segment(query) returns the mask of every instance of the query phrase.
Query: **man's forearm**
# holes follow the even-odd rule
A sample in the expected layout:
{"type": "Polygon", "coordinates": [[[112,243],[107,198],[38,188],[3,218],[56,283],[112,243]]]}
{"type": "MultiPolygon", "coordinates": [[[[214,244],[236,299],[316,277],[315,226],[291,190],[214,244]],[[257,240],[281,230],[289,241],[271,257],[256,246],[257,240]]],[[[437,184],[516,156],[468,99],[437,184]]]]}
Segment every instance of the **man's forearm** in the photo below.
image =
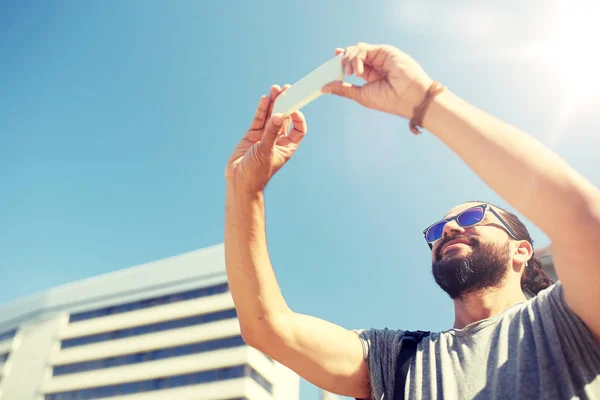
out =
{"type": "Polygon", "coordinates": [[[264,198],[262,193],[251,193],[237,189],[231,181],[227,181],[225,220],[225,248],[226,268],[230,287],[243,333],[247,339],[253,340],[253,335],[260,335],[260,330],[272,322],[270,318],[283,313],[289,310],[282,295],[270,262],[266,240],[264,198]]]}
{"type": "Polygon", "coordinates": [[[336,325],[320,319],[291,312],[282,295],[270,262],[266,243],[264,202],[263,193],[251,194],[238,190],[228,180],[226,198],[225,249],[228,279],[245,341],[290,368],[313,384],[328,390],[354,397],[367,398],[369,393],[368,374],[360,341],[354,333],[336,325]]]}
{"type": "Polygon", "coordinates": [[[534,138],[470,105],[450,92],[442,92],[431,105],[425,117],[424,126],[445,143],[467,163],[487,184],[552,238],[565,233],[565,226],[590,220],[590,215],[595,215],[600,196],[597,189],[553,152],[534,138]]]}

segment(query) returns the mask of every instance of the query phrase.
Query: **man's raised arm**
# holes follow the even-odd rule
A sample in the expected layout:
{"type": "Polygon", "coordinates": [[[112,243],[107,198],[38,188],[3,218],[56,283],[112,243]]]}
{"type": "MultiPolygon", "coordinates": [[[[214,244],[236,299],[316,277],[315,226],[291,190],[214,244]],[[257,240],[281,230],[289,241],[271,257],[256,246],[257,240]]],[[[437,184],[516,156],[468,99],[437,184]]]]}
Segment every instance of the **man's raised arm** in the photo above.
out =
{"type": "MultiPolygon", "coordinates": [[[[497,119],[469,104],[447,90],[439,93],[426,109],[423,121],[414,121],[417,126],[421,124],[451,148],[494,190],[546,233],[552,241],[554,259],[557,273],[564,286],[565,298],[571,309],[584,321],[597,337],[600,345],[600,313],[596,310],[600,300],[600,213],[600,191],[567,164],[557,155],[534,138],[514,127],[497,119]]],[[[391,46],[360,43],[345,49],[337,49],[336,53],[344,52],[343,63],[347,74],[355,74],[368,81],[363,87],[337,81],[325,87],[327,92],[352,99],[367,107],[409,118],[418,117],[418,105],[422,104],[433,81],[412,58],[391,46]]]]}
{"type": "Polygon", "coordinates": [[[596,307],[600,302],[600,246],[600,191],[552,151],[530,135],[481,111],[447,91],[438,96],[427,113],[424,126],[451,148],[493,189],[546,233],[552,241],[554,265],[564,288],[565,299],[574,312],[586,323],[596,336],[600,339],[600,315],[596,307]]]}
{"type": "Polygon", "coordinates": [[[243,338],[250,345],[290,368],[310,382],[333,393],[359,398],[369,398],[368,373],[360,340],[355,333],[323,320],[296,313],[289,309],[280,291],[269,257],[266,239],[264,198],[263,191],[270,178],[290,159],[306,132],[306,123],[301,113],[292,113],[293,129],[287,136],[280,133],[287,132],[289,120],[269,115],[273,100],[282,90],[278,87],[273,87],[269,96],[262,97],[250,129],[236,148],[226,168],[225,253],[228,279],[238,316],[243,338]]]}

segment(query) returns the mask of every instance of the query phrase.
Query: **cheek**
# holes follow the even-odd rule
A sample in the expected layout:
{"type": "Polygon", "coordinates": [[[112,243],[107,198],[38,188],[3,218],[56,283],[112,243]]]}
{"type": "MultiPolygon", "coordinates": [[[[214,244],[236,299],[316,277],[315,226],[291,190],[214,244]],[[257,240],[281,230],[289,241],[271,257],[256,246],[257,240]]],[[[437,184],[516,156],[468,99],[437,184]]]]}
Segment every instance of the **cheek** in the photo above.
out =
{"type": "Polygon", "coordinates": [[[491,226],[481,226],[476,229],[474,233],[477,237],[481,243],[493,244],[498,245],[506,242],[506,237],[503,232],[496,228],[491,226]]]}
{"type": "Polygon", "coordinates": [[[431,257],[432,261],[436,261],[437,259],[437,254],[439,250],[440,244],[439,240],[434,246],[431,251],[431,257]]]}

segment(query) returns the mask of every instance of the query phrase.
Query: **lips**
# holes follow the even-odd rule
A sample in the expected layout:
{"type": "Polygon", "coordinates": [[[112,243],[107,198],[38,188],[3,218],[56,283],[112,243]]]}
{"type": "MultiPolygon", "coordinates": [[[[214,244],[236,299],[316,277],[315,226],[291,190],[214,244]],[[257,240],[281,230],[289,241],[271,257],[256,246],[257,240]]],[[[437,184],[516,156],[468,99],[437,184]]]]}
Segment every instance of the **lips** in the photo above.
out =
{"type": "Polygon", "coordinates": [[[462,239],[453,239],[455,240],[451,240],[444,244],[440,250],[440,254],[443,255],[446,248],[451,245],[460,243],[465,244],[469,246],[471,246],[471,244],[469,241],[462,239]]]}

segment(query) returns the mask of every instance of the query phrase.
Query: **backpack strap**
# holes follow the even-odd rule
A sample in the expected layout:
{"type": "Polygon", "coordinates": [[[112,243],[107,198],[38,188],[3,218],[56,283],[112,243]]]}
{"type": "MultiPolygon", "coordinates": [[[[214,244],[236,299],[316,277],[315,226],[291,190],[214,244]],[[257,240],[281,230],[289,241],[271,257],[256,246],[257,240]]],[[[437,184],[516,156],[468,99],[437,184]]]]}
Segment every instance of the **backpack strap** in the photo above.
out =
{"type": "Polygon", "coordinates": [[[400,400],[404,399],[405,388],[408,371],[412,359],[416,353],[417,347],[421,340],[429,335],[430,331],[405,331],[400,344],[401,347],[397,358],[395,383],[393,400],[400,400]]]}

